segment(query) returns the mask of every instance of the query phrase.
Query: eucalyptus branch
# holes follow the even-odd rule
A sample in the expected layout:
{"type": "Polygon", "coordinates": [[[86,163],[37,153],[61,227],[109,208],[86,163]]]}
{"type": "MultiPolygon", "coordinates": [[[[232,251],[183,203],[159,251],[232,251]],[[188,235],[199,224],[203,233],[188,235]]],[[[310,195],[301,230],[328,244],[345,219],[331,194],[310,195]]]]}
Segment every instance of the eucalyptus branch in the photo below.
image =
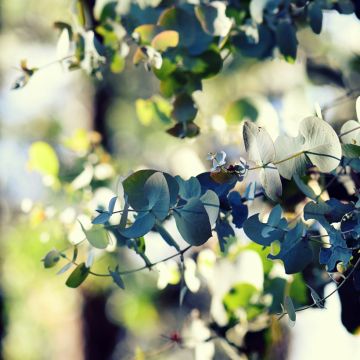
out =
{"type": "MultiPolygon", "coordinates": [[[[322,305],[326,299],[327,299],[340,290],[340,288],[344,285],[354,272],[356,270],[360,263],[360,257],[356,262],[353,267],[344,279],[331,293],[317,301],[314,301],[312,304],[301,307],[297,309],[295,309],[295,312],[300,312],[319,305],[322,305]]],[[[276,315],[279,315],[278,320],[279,320],[289,313],[285,311],[282,313],[276,315]]]]}
{"type": "MultiPolygon", "coordinates": [[[[182,256],[185,253],[191,248],[192,248],[192,245],[189,245],[176,253],[169,256],[156,262],[150,263],[141,267],[129,270],[127,270],[119,272],[119,275],[126,275],[142,271],[143,270],[147,269],[151,270],[154,266],[163,262],[165,262],[178,256],[182,256]]],[[[99,273],[91,271],[89,271],[89,274],[99,277],[110,277],[111,275],[112,274],[106,273],[99,273]]],[[[71,259],[65,255],[64,257],[75,265],[78,266],[79,264],[71,259]]]]}

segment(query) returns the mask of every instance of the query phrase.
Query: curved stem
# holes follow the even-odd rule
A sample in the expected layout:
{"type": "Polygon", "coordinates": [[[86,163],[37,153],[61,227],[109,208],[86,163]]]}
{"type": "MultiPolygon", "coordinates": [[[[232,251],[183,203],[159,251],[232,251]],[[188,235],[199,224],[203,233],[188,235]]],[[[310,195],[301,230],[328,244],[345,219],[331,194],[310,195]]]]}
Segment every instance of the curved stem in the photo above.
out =
{"type": "MultiPolygon", "coordinates": [[[[138,268],[133,269],[120,272],[118,273],[121,275],[126,275],[138,272],[147,269],[151,270],[151,268],[160,263],[165,262],[178,256],[181,256],[191,248],[192,248],[192,245],[190,245],[174,254],[167,257],[161,260],[151,263],[148,264],[138,268]]],[[[99,273],[91,271],[89,271],[89,274],[99,277],[109,277],[112,276],[108,273],[99,273]]],[[[77,262],[73,261],[69,258],[66,256],[65,258],[77,266],[78,264],[77,262]]]]}
{"type": "MultiPolygon", "coordinates": [[[[314,301],[314,303],[309,305],[304,306],[294,310],[297,312],[303,311],[316,306],[319,305],[323,304],[323,302],[334,294],[339,291],[339,290],[347,281],[351,276],[355,270],[356,270],[360,263],[360,257],[356,262],[353,267],[349,273],[345,278],[331,293],[317,301],[314,301]]],[[[280,315],[278,319],[279,320],[283,317],[288,313],[286,311],[281,314],[277,314],[280,315]]]]}

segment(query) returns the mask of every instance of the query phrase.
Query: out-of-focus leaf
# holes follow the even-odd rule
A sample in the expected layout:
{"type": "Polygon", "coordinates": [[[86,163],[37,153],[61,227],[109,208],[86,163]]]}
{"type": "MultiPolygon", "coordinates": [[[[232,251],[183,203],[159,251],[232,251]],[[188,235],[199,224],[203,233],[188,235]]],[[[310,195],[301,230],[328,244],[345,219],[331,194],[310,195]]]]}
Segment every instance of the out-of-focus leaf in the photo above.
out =
{"type": "Polygon", "coordinates": [[[282,22],[277,25],[276,32],[276,38],[277,44],[282,54],[288,62],[294,62],[297,52],[297,48],[298,42],[296,36],[296,32],[294,26],[288,22],[282,22]]]}
{"type": "Polygon", "coordinates": [[[161,27],[151,24],[143,24],[145,25],[141,25],[134,29],[132,36],[140,45],[150,45],[153,38],[161,31],[161,27]]]}
{"type": "Polygon", "coordinates": [[[70,269],[72,267],[73,263],[71,262],[68,263],[61,268],[56,274],[56,275],[60,275],[64,273],[70,269]]]}
{"type": "Polygon", "coordinates": [[[171,113],[172,118],[174,118],[177,122],[182,123],[187,123],[192,121],[196,117],[197,111],[198,111],[192,98],[190,94],[182,93],[177,96],[174,101],[173,105],[173,109],[171,113]]]}
{"type": "Polygon", "coordinates": [[[202,28],[200,23],[192,10],[179,7],[170,7],[162,12],[157,23],[166,29],[177,31],[179,34],[179,47],[185,47],[191,55],[198,55],[207,50],[213,38],[213,37],[207,34],[202,28]]]}
{"type": "Polygon", "coordinates": [[[162,32],[161,32],[154,37],[151,42],[151,46],[156,50],[161,52],[165,51],[170,47],[175,47],[178,45],[179,41],[179,36],[178,32],[171,30],[167,30],[162,32]]]}
{"type": "Polygon", "coordinates": [[[310,26],[314,33],[319,34],[321,33],[323,19],[323,15],[321,6],[318,1],[311,2],[308,8],[308,14],[310,22],[310,26]]]}
{"type": "Polygon", "coordinates": [[[232,24],[232,20],[226,16],[226,4],[220,1],[214,1],[212,2],[196,6],[195,11],[196,15],[200,22],[204,30],[208,33],[213,36],[226,36],[229,32],[232,24]]]}
{"type": "Polygon", "coordinates": [[[36,170],[45,175],[57,176],[59,172],[59,163],[58,158],[53,148],[46,142],[39,141],[34,143],[30,146],[29,153],[29,166],[32,170],[36,170]]]}
{"type": "Polygon", "coordinates": [[[171,122],[171,117],[170,119],[172,107],[170,103],[166,100],[159,96],[153,96],[148,99],[137,99],[135,103],[137,115],[141,123],[146,126],[150,124],[152,121],[156,121],[161,122],[167,124],[171,122]]]}
{"type": "Polygon", "coordinates": [[[244,120],[248,120],[255,121],[258,117],[258,111],[256,107],[252,103],[248,98],[243,98],[230,103],[226,111],[225,117],[226,121],[232,124],[238,124],[244,120]]]}
{"type": "Polygon", "coordinates": [[[45,268],[50,268],[56,265],[60,259],[61,257],[59,251],[55,250],[50,250],[52,251],[48,252],[42,260],[45,268]]]}

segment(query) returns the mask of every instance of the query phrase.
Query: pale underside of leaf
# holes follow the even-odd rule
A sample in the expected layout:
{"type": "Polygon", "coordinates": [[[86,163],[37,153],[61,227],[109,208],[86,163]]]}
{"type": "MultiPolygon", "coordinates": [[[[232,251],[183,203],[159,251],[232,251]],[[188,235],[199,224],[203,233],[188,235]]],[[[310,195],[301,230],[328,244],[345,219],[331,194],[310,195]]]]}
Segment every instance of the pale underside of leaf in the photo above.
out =
{"type": "Polygon", "coordinates": [[[324,121],[316,117],[307,117],[300,123],[298,136],[295,138],[287,136],[279,136],[275,142],[276,156],[276,163],[281,175],[290,180],[294,174],[301,174],[305,171],[307,163],[311,162],[314,165],[318,167],[321,172],[330,172],[338,166],[340,159],[342,155],[341,146],[337,135],[331,126],[324,121]]]}

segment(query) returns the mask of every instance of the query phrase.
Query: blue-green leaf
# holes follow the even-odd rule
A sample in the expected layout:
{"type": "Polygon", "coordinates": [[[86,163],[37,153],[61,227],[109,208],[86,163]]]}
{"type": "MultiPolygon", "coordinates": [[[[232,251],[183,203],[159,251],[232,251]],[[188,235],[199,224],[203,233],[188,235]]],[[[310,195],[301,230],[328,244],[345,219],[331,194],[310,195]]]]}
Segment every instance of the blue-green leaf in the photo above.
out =
{"type": "Polygon", "coordinates": [[[187,200],[200,197],[201,193],[201,187],[200,183],[198,179],[194,177],[190,177],[188,180],[184,180],[179,176],[174,177],[179,185],[179,195],[182,199],[187,200]]]}
{"type": "Polygon", "coordinates": [[[282,22],[277,25],[276,32],[276,41],[281,53],[282,53],[287,61],[292,62],[296,59],[297,49],[298,42],[296,36],[296,32],[294,26],[288,22],[282,22]]]}
{"type": "Polygon", "coordinates": [[[308,8],[308,13],[310,22],[310,26],[314,33],[319,34],[321,33],[323,19],[323,15],[321,6],[318,1],[316,1],[312,3],[311,2],[308,8]]]}
{"type": "Polygon", "coordinates": [[[212,228],[214,227],[219,214],[219,210],[220,202],[218,197],[215,192],[211,190],[207,190],[200,198],[201,201],[205,207],[205,209],[208,215],[210,223],[212,228]]]}
{"type": "Polygon", "coordinates": [[[119,229],[120,234],[128,238],[139,238],[143,236],[149,232],[153,227],[155,223],[155,218],[153,214],[151,213],[145,213],[147,214],[142,214],[137,217],[134,222],[130,227],[120,230],[119,229]]]}
{"type": "Polygon", "coordinates": [[[303,182],[301,178],[298,174],[294,174],[293,177],[294,180],[299,190],[301,190],[304,195],[313,200],[316,200],[317,198],[316,194],[314,192],[308,185],[303,182]]]}
{"type": "Polygon", "coordinates": [[[245,234],[253,241],[259,244],[264,246],[268,246],[276,240],[281,240],[284,236],[285,232],[281,229],[276,229],[273,227],[263,223],[259,219],[259,214],[255,214],[249,218],[245,221],[243,226],[245,234]]]}
{"type": "Polygon", "coordinates": [[[336,267],[337,263],[342,262],[346,267],[351,259],[352,254],[352,250],[348,248],[346,242],[342,236],[341,232],[331,227],[330,231],[328,231],[329,235],[329,241],[332,247],[328,248],[323,248],[320,250],[319,259],[320,264],[325,264],[329,272],[336,271],[336,267]]]}
{"type": "Polygon", "coordinates": [[[285,296],[284,303],[284,307],[288,315],[289,320],[289,324],[292,328],[295,324],[296,320],[296,314],[293,302],[290,296],[285,296]]]}
{"type": "Polygon", "coordinates": [[[144,191],[147,197],[148,201],[149,210],[154,214],[154,216],[160,220],[164,220],[168,214],[170,206],[170,197],[168,185],[166,180],[164,176],[161,172],[156,172],[148,178],[144,186],[144,191]]]}
{"type": "Polygon", "coordinates": [[[269,225],[273,227],[277,227],[279,224],[281,219],[282,213],[282,209],[280,205],[278,204],[271,210],[267,223],[269,225]]]}
{"type": "Polygon", "coordinates": [[[248,208],[247,206],[243,204],[243,201],[241,196],[237,191],[233,191],[229,193],[228,198],[231,208],[232,221],[234,225],[238,228],[242,228],[243,226],[244,221],[247,219],[248,215],[248,208]]]}
{"type": "Polygon", "coordinates": [[[96,217],[92,220],[92,224],[103,224],[110,220],[111,214],[107,211],[105,211],[101,213],[96,217]]]}
{"type": "Polygon", "coordinates": [[[113,272],[109,267],[109,273],[113,280],[115,284],[121,288],[121,289],[125,289],[125,285],[123,279],[122,279],[120,274],[118,264],[113,272]]]}
{"type": "Polygon", "coordinates": [[[108,212],[111,214],[113,214],[114,208],[117,200],[117,196],[116,196],[112,198],[111,198],[109,202],[108,208],[108,212]]]}
{"type": "Polygon", "coordinates": [[[269,254],[268,257],[270,259],[279,259],[283,261],[286,273],[289,274],[293,274],[302,271],[308,264],[312,262],[313,258],[313,254],[311,248],[307,239],[303,237],[304,226],[300,221],[295,227],[287,232],[284,239],[281,243],[281,247],[280,252],[276,255],[269,254]]]}
{"type": "Polygon", "coordinates": [[[174,216],[178,230],[185,241],[189,243],[190,245],[199,246],[203,244],[212,236],[211,227],[208,215],[204,206],[200,199],[192,198],[180,209],[174,211],[174,216]]]}

